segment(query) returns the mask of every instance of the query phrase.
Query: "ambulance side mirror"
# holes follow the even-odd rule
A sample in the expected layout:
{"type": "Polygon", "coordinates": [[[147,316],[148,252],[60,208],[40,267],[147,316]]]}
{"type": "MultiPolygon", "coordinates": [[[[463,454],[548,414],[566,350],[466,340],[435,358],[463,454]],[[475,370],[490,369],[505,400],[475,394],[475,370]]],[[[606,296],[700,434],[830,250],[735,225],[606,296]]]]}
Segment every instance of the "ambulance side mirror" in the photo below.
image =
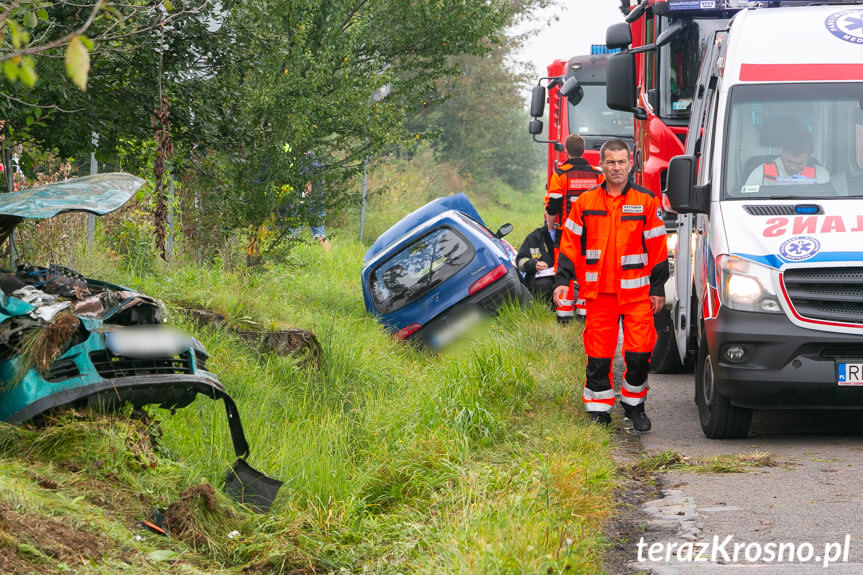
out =
{"type": "Polygon", "coordinates": [[[703,186],[695,186],[697,161],[694,155],[680,155],[672,158],[668,166],[666,195],[672,208],[679,213],[708,213],[710,202],[710,184],[703,186]]]}

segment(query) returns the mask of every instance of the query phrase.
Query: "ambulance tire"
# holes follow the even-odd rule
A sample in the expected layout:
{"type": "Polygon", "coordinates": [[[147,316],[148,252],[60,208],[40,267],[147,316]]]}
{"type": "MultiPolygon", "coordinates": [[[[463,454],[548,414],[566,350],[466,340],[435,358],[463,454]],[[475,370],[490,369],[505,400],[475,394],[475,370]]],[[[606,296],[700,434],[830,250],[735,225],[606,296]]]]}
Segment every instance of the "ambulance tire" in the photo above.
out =
{"type": "Polygon", "coordinates": [[[686,366],[681,363],[677,346],[673,322],[670,310],[664,309],[654,316],[654,323],[657,335],[657,339],[651,356],[650,371],[656,373],[678,373],[684,371],[686,366]]]}
{"type": "Polygon", "coordinates": [[[706,343],[706,339],[702,337],[698,352],[698,356],[695,374],[696,401],[698,408],[700,423],[705,436],[712,439],[737,439],[747,437],[751,424],[752,410],[733,406],[719,391],[716,385],[713,366],[706,343]]]}

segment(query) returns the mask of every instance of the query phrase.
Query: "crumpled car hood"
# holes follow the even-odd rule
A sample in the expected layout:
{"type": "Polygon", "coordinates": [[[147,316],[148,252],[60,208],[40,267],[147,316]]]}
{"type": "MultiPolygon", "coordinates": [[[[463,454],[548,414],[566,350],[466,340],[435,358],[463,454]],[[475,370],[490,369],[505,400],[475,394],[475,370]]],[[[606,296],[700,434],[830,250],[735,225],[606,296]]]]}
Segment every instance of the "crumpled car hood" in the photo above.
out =
{"type": "Polygon", "coordinates": [[[78,178],[31,188],[18,192],[0,194],[0,245],[5,240],[17,224],[24,218],[39,219],[47,219],[67,211],[85,211],[100,215],[108,214],[123,206],[144,183],[143,179],[124,173],[106,173],[93,176],[78,178]]]}

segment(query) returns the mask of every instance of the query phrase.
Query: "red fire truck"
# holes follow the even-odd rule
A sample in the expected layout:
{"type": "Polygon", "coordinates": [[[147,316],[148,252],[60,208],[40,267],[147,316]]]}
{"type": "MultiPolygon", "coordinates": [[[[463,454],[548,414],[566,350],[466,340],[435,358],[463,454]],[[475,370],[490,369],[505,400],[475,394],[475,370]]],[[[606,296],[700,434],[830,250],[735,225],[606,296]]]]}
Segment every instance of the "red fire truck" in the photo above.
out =
{"type": "Polygon", "coordinates": [[[621,0],[621,8],[626,14],[626,22],[613,25],[607,30],[607,41],[612,48],[624,48],[624,52],[610,59],[607,95],[607,103],[610,108],[634,114],[634,174],[636,182],[658,193],[665,188],[668,161],[675,155],[683,154],[692,103],[702,55],[706,45],[712,41],[714,32],[724,28],[733,14],[753,2],[749,0],[642,0],[632,8],[630,0],[621,0]]]}
{"type": "Polygon", "coordinates": [[[535,118],[530,122],[529,131],[536,142],[548,144],[547,163],[547,178],[551,177],[555,167],[566,160],[564,143],[569,134],[576,133],[585,138],[585,159],[593,166],[599,166],[599,150],[603,142],[611,138],[623,138],[632,144],[632,122],[629,114],[606,107],[606,67],[609,51],[604,45],[592,45],[590,55],[576,56],[566,60],[556,60],[547,67],[548,75],[540,79],[533,91],[531,103],[531,115],[535,118]],[[547,140],[536,139],[543,133],[543,118],[546,100],[549,106],[547,140]]]}
{"type": "MultiPolygon", "coordinates": [[[[657,193],[665,191],[668,162],[671,158],[684,153],[691,108],[703,52],[707,45],[712,44],[715,32],[724,28],[733,14],[753,3],[747,0],[642,0],[632,7],[630,0],[620,0],[627,21],[610,26],[605,40],[609,47],[624,49],[609,58],[607,69],[607,106],[634,115],[634,181],[657,193]]],[[[667,212],[665,220],[669,233],[669,254],[672,276],[666,286],[666,309],[655,317],[658,339],[652,360],[652,369],[656,371],[676,371],[691,364],[691,356],[681,361],[675,337],[673,318],[678,305],[674,254],[678,237],[689,238],[689,228],[677,230],[680,222],[675,214],[667,212]]]]}

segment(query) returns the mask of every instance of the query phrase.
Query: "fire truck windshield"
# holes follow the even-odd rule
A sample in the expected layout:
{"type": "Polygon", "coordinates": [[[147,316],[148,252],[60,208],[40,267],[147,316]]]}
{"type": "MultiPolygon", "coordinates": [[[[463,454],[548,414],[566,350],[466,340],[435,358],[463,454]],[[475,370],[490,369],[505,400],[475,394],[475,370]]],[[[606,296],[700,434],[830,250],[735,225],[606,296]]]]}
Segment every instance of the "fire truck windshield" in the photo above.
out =
{"type": "Polygon", "coordinates": [[[627,138],[632,138],[632,117],[630,113],[612,110],[606,106],[606,92],[604,84],[581,84],[584,94],[582,100],[576,105],[569,104],[569,132],[583,136],[609,136],[627,138]]]}
{"type": "Polygon", "coordinates": [[[863,112],[860,95],[863,91],[863,83],[799,83],[793,84],[740,85],[732,89],[724,158],[725,181],[724,199],[751,199],[756,198],[795,199],[835,197],[863,197],[863,112]]]}
{"type": "MultiPolygon", "coordinates": [[[[659,116],[665,120],[679,120],[684,122],[688,120],[702,55],[708,43],[712,41],[714,32],[725,27],[728,23],[728,19],[682,19],[684,26],[671,42],[660,49],[660,72],[661,76],[659,86],[668,86],[667,90],[660,90],[659,116]]],[[[662,25],[668,27],[672,20],[663,17],[662,25]]]]}

